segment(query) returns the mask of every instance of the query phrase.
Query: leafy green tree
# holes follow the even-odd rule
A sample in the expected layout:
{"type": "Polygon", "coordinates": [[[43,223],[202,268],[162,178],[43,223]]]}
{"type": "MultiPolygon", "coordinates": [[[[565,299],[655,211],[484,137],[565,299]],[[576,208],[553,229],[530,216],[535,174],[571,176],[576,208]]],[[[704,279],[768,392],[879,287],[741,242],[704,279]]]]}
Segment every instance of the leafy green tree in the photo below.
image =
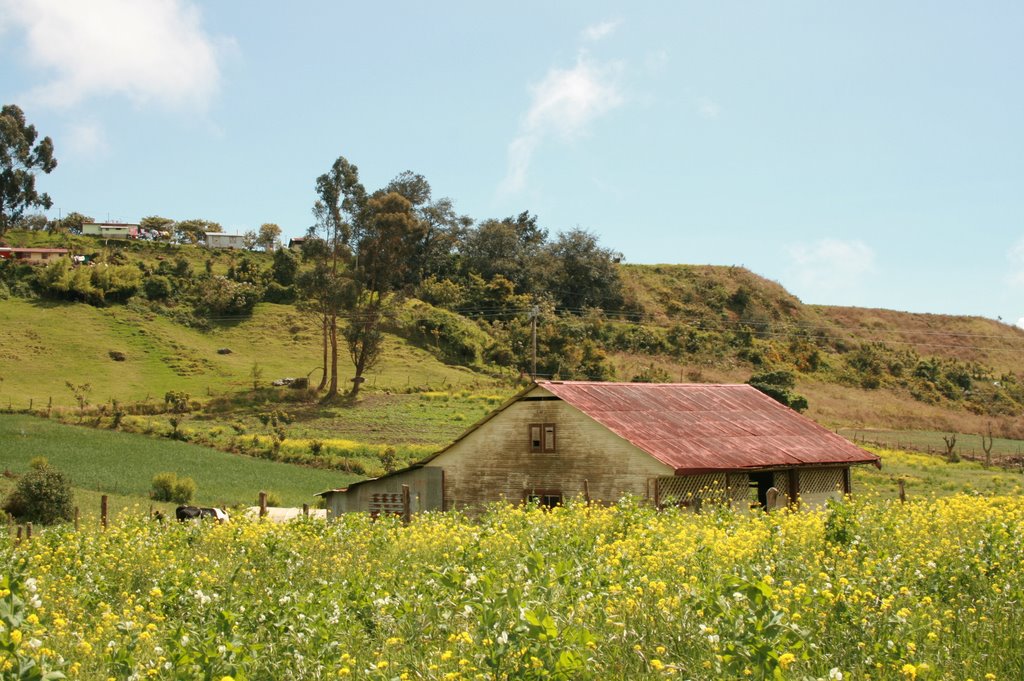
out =
{"type": "Polygon", "coordinates": [[[622,258],[622,254],[599,246],[597,237],[593,233],[578,228],[560,234],[555,242],[550,245],[548,251],[553,261],[550,276],[550,288],[554,297],[561,307],[576,311],[589,307],[608,309],[619,309],[623,304],[622,285],[617,264],[622,258]]]}
{"type": "Polygon", "coordinates": [[[178,243],[189,244],[195,244],[203,241],[205,232],[222,232],[222,226],[218,223],[203,219],[193,219],[174,223],[174,237],[178,243]]]}
{"type": "Polygon", "coordinates": [[[282,230],[277,224],[271,223],[266,223],[260,226],[256,241],[256,244],[261,247],[266,251],[274,251],[279,245],[279,241],[282,230]]]}
{"type": "Polygon", "coordinates": [[[314,263],[312,275],[301,278],[300,285],[312,308],[323,317],[325,358],[329,355],[329,361],[325,360],[325,369],[320,388],[327,386],[327,400],[338,395],[338,320],[347,302],[355,299],[346,282],[346,265],[353,254],[354,245],[362,238],[363,229],[362,218],[368,197],[358,175],[358,168],[343,157],[339,157],[330,170],[317,178],[316,187],[318,197],[313,210],[316,222],[304,247],[304,256],[314,263]]]}
{"type": "Polygon", "coordinates": [[[57,232],[66,232],[74,234],[81,234],[83,229],[83,225],[89,223],[93,223],[94,219],[78,212],[71,212],[60,220],[54,221],[51,225],[51,230],[57,232]]]}
{"type": "Polygon", "coordinates": [[[410,203],[412,212],[421,223],[422,230],[409,247],[409,266],[406,271],[404,284],[409,285],[420,285],[428,276],[449,277],[455,274],[457,269],[456,250],[467,230],[472,224],[472,219],[467,216],[457,214],[451,199],[447,198],[432,200],[430,183],[421,175],[406,170],[390,182],[382,193],[398,193],[410,203]]]}
{"type": "Polygon", "coordinates": [[[174,233],[174,226],[175,222],[173,219],[155,215],[142,218],[139,223],[140,229],[162,232],[174,233]]]}
{"type": "Polygon", "coordinates": [[[541,293],[544,288],[544,251],[547,240],[547,231],[538,225],[536,217],[524,212],[517,216],[498,220],[488,220],[467,232],[460,249],[464,274],[476,273],[488,281],[499,274],[514,283],[516,293],[541,293]]]}
{"type": "Polygon", "coordinates": [[[410,258],[414,245],[424,235],[425,227],[413,210],[413,204],[396,191],[380,191],[367,201],[361,217],[362,237],[354,244],[353,263],[348,280],[348,316],[344,335],[355,370],[350,396],[357,395],[366,372],[376,364],[380,357],[383,347],[382,321],[393,301],[391,294],[401,287],[410,268],[410,258]]]}
{"type": "Polygon", "coordinates": [[[32,469],[20,477],[14,489],[5,500],[3,509],[21,521],[48,524],[71,520],[74,512],[73,495],[71,482],[64,473],[52,467],[44,460],[34,461],[32,469]]]}
{"type": "Polygon", "coordinates": [[[9,104],[0,109],[0,237],[20,219],[26,209],[34,207],[50,208],[53,202],[45,192],[41,194],[36,190],[35,179],[37,170],[49,175],[58,163],[53,155],[53,144],[51,138],[47,136],[37,143],[38,134],[34,126],[27,124],[23,111],[17,105],[9,104]]]}
{"type": "Polygon", "coordinates": [[[292,249],[277,249],[274,253],[272,267],[272,276],[274,281],[283,286],[289,286],[295,283],[296,276],[299,269],[299,257],[292,249]]]}
{"type": "Polygon", "coordinates": [[[795,386],[795,378],[792,372],[783,370],[761,372],[752,376],[746,383],[784,405],[801,412],[807,409],[808,405],[806,398],[791,391],[795,386]]]}

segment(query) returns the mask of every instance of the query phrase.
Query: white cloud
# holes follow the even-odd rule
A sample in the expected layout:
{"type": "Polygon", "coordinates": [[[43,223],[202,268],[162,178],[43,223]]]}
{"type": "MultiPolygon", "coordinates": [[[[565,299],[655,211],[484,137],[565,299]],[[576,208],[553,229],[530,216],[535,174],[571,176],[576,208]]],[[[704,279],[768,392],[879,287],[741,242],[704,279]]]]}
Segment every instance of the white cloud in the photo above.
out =
{"type": "Polygon", "coordinates": [[[587,40],[594,41],[598,41],[609,36],[615,32],[621,22],[617,20],[613,21],[607,21],[592,25],[585,28],[582,33],[583,37],[587,40]]]}
{"type": "Polygon", "coordinates": [[[721,106],[709,97],[700,97],[697,102],[697,113],[702,117],[706,119],[712,120],[717,118],[721,112],[721,106]]]}
{"type": "Polygon", "coordinates": [[[1010,263],[1010,271],[1007,277],[1008,282],[1012,285],[1017,286],[1024,287],[1024,237],[1021,237],[1018,241],[1011,246],[1007,254],[1007,258],[1010,263]]]}
{"type": "Polygon", "coordinates": [[[502,187],[507,192],[519,191],[525,186],[527,173],[534,153],[546,138],[555,137],[563,141],[570,141],[584,135],[592,121],[623,103],[623,98],[617,81],[622,67],[616,63],[595,63],[582,51],[574,67],[569,69],[551,68],[540,83],[532,87],[532,99],[517,136],[510,144],[508,150],[508,171],[502,187]]]}
{"type": "Polygon", "coordinates": [[[1021,317],[1017,322],[1016,324],[1019,328],[1024,329],[1024,317],[1021,317]]]}
{"type": "Polygon", "coordinates": [[[123,95],[138,103],[154,101],[164,105],[203,107],[216,92],[220,81],[219,54],[231,41],[216,41],[203,31],[199,10],[187,0],[90,0],[86,2],[69,2],[65,0],[0,0],[0,14],[7,14],[7,28],[18,27],[24,30],[26,52],[29,62],[51,75],[50,80],[27,94],[28,100],[51,106],[71,106],[92,96],[123,95]]]}
{"type": "Polygon", "coordinates": [[[77,123],[70,127],[65,138],[66,148],[76,155],[85,157],[103,154],[108,150],[108,145],[105,132],[101,126],[95,123],[77,123]]]}
{"type": "Polygon", "coordinates": [[[809,293],[821,300],[820,296],[830,296],[847,293],[859,284],[862,278],[874,269],[874,253],[870,247],[859,241],[846,241],[835,239],[823,239],[810,244],[796,244],[787,248],[787,252],[793,263],[791,278],[802,297],[809,293]]]}

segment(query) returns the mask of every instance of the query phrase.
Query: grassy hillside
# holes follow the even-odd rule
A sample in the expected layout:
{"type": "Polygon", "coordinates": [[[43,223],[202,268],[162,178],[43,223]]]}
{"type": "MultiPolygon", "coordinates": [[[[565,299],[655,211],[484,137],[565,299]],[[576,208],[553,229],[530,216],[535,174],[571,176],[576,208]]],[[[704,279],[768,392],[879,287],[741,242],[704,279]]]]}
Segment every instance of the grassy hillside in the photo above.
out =
{"type": "MultiPolygon", "coordinates": [[[[70,476],[76,488],[97,494],[108,493],[147,504],[152,477],[158,473],[167,471],[193,478],[197,485],[195,501],[202,504],[253,505],[260,490],[276,492],[286,505],[314,504],[316,492],[340,486],[357,477],[353,475],[238,456],[190,444],[135,435],[61,424],[51,420],[19,415],[0,415],[0,440],[3,444],[3,468],[16,475],[27,471],[30,460],[40,455],[70,476]]],[[[98,506],[98,500],[87,496],[80,505],[84,509],[98,506]]]]}
{"type": "MultiPolygon", "coordinates": [[[[319,328],[293,306],[259,302],[251,315],[191,315],[191,297],[148,300],[139,292],[125,303],[101,307],[35,298],[27,279],[9,284],[12,294],[0,303],[0,408],[45,410],[48,403],[68,409],[77,405],[68,383],[90,386],[82,395],[94,407],[117,400],[150,419],[126,425],[144,432],[166,432],[171,414],[153,414],[168,391],[181,391],[204,404],[204,413],[192,412],[182,431],[217,447],[261,456],[271,432],[261,420],[280,405],[291,414],[282,451],[300,461],[320,441],[333,454],[359,461],[357,469],[375,471],[386,448],[394,448],[400,460],[414,459],[421,449],[443,445],[489,409],[487,397],[501,398],[514,391],[513,378],[530,363],[531,329],[523,307],[529,299],[504,285],[462,291],[466,316],[410,297],[388,323],[387,348],[380,366],[368,375],[363,399],[357,404],[320,405],[315,397],[291,391],[252,390],[281,377],[320,377],[319,328]],[[424,390],[446,395],[445,402],[397,395],[424,390]],[[241,448],[236,439],[244,433],[251,443],[241,448]]],[[[828,427],[979,434],[991,426],[997,437],[1024,440],[1024,331],[992,320],[878,310],[805,305],[781,286],[742,268],[705,265],[621,265],[622,305],[612,310],[569,311],[544,303],[538,323],[539,375],[570,379],[743,382],[760,372],[788,372],[810,404],[807,414],[828,427]]],[[[144,276],[183,269],[199,274],[169,277],[178,286],[206,287],[205,273],[222,274],[245,263],[268,276],[270,255],[140,242],[104,242],[86,237],[11,231],[8,240],[19,245],[65,245],[112,263],[137,263],[144,276]]],[[[432,290],[409,291],[443,306],[445,287],[435,282],[432,290]]],[[[351,375],[345,351],[341,352],[342,379],[351,375]]],[[[448,293],[467,285],[452,281],[448,293]]]]}
{"type": "MultiPolygon", "coordinates": [[[[251,317],[215,322],[207,332],[177,324],[167,317],[122,306],[100,308],[82,304],[11,298],[0,302],[0,405],[25,409],[31,400],[38,409],[52,398],[54,405],[75,405],[74,396],[64,383],[90,384],[90,402],[101,403],[109,400],[161,402],[167,390],[185,391],[197,399],[252,387],[254,364],[260,369],[262,385],[278,378],[310,376],[315,381],[319,379],[320,353],[316,331],[310,319],[296,312],[292,306],[260,303],[251,317]],[[124,361],[112,360],[111,351],[123,353],[124,361]],[[221,349],[230,350],[230,354],[218,354],[221,349]]],[[[398,390],[411,386],[456,386],[487,381],[465,368],[443,365],[430,354],[390,336],[383,364],[368,376],[368,386],[398,390]]],[[[350,365],[346,355],[340,360],[345,372],[350,365]]]]}

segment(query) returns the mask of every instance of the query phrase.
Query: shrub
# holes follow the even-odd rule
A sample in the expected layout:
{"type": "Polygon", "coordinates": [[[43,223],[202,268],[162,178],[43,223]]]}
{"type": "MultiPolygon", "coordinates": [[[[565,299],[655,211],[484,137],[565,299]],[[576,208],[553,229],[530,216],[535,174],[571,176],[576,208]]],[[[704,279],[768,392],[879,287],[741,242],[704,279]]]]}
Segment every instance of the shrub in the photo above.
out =
{"type": "Polygon", "coordinates": [[[264,291],[263,298],[267,302],[281,304],[290,304],[296,301],[296,288],[292,285],[284,286],[273,280],[264,291]]]}
{"type": "Polygon", "coordinates": [[[151,497],[155,500],[183,504],[189,503],[192,499],[197,488],[195,481],[188,477],[178,477],[174,472],[163,472],[153,476],[151,497]]]}
{"type": "Polygon", "coordinates": [[[171,296],[173,288],[169,278],[161,275],[156,275],[148,278],[144,281],[143,288],[146,297],[151,300],[165,300],[171,296]]]}
{"type": "Polygon", "coordinates": [[[48,524],[71,520],[74,512],[73,495],[70,481],[64,473],[52,467],[41,457],[32,460],[32,469],[19,479],[14,489],[4,502],[3,509],[21,521],[48,524]]]}

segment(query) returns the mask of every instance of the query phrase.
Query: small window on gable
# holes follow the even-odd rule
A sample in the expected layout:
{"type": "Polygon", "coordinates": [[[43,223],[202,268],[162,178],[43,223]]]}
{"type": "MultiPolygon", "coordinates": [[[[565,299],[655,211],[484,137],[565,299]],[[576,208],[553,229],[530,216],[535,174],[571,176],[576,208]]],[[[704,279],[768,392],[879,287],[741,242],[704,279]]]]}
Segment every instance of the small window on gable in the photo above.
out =
{"type": "Polygon", "coordinates": [[[556,445],[555,424],[530,424],[529,429],[530,453],[550,453],[556,451],[556,445]]]}

